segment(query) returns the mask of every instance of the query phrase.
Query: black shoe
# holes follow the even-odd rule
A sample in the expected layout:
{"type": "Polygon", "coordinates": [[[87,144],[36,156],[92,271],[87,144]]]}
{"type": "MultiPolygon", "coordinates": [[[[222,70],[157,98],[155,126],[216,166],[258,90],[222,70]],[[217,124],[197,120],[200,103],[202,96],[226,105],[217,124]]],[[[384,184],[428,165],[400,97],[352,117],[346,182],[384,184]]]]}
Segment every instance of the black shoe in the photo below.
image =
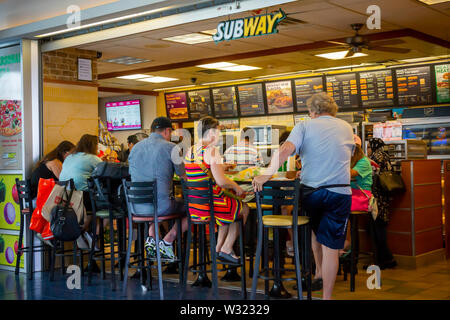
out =
{"type": "Polygon", "coordinates": [[[234,258],[231,254],[223,253],[225,252],[220,252],[218,256],[218,259],[222,262],[234,264],[238,264],[240,263],[240,259],[234,258]]]}
{"type": "MultiPolygon", "coordinates": [[[[93,262],[92,269],[92,273],[101,273],[101,271],[96,262],[94,260],[93,262]]],[[[89,271],[89,264],[88,264],[85,269],[84,272],[88,273],[89,271]]]]}

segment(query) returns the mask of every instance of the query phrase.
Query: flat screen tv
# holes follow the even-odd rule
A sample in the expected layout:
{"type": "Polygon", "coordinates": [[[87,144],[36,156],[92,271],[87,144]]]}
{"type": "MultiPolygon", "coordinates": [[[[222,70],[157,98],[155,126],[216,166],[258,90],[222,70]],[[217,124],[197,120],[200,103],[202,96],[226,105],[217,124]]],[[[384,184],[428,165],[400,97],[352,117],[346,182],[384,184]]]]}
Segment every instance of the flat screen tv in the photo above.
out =
{"type": "Polygon", "coordinates": [[[107,123],[107,127],[108,131],[121,130],[132,130],[141,129],[140,102],[140,100],[131,100],[129,101],[124,101],[110,102],[105,104],[106,110],[107,123]]]}

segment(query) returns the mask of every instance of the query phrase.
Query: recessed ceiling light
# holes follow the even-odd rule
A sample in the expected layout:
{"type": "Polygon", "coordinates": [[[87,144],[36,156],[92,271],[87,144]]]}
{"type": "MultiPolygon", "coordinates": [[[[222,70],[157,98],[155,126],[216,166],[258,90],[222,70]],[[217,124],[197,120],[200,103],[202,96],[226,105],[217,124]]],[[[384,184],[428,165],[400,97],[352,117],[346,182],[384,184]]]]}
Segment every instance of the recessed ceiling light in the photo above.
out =
{"type": "Polygon", "coordinates": [[[117,58],[101,60],[100,62],[104,62],[121,64],[128,65],[134,64],[147,62],[152,61],[148,59],[136,58],[128,56],[123,56],[117,58]]]}
{"type": "Polygon", "coordinates": [[[212,37],[213,36],[204,34],[198,33],[192,33],[188,34],[176,36],[161,39],[163,40],[181,43],[188,44],[195,44],[213,41],[212,37]]]}
{"type": "Polygon", "coordinates": [[[424,3],[430,5],[446,2],[450,1],[450,0],[419,0],[419,1],[424,3]]]}
{"type": "Polygon", "coordinates": [[[143,74],[132,74],[134,75],[121,76],[116,78],[125,79],[139,79],[151,77],[151,76],[143,74]]]}
{"type": "Polygon", "coordinates": [[[237,64],[226,62],[219,62],[217,63],[205,64],[201,65],[197,65],[197,67],[205,68],[210,69],[217,69],[230,67],[235,66],[237,66],[237,64]]]}
{"type": "Polygon", "coordinates": [[[258,67],[257,67],[245,65],[237,65],[235,66],[226,67],[218,68],[218,69],[226,71],[246,71],[260,69],[262,68],[258,67]]]}
{"type": "Polygon", "coordinates": [[[348,51],[340,51],[336,52],[332,52],[323,54],[316,54],[315,56],[334,60],[352,58],[364,56],[367,56],[367,54],[359,52],[355,53],[354,55],[349,57],[345,57],[348,51]]]}
{"type": "Polygon", "coordinates": [[[159,83],[171,81],[178,80],[180,80],[176,78],[164,77],[156,76],[152,76],[149,78],[137,79],[138,81],[142,81],[154,83],[159,83]]]}

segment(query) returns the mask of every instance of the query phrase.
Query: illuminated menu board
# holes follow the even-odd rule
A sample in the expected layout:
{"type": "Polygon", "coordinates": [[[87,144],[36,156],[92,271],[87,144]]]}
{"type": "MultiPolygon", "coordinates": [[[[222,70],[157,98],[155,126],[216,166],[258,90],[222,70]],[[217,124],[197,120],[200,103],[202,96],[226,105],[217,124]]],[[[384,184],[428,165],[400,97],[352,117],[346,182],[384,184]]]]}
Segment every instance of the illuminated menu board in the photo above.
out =
{"type": "Polygon", "coordinates": [[[268,114],[286,113],[293,112],[293,101],[292,94],[291,81],[280,81],[276,82],[272,82],[266,83],[266,92],[268,107],[268,114]]]}
{"type": "Polygon", "coordinates": [[[322,77],[313,77],[311,78],[303,78],[295,80],[295,87],[297,107],[297,111],[299,112],[303,111],[307,111],[306,101],[315,93],[324,91],[323,86],[323,81],[322,77]]]}
{"type": "Polygon", "coordinates": [[[380,71],[360,72],[360,80],[361,98],[363,107],[389,106],[393,106],[393,100],[394,96],[393,91],[393,85],[392,74],[391,70],[378,70],[380,71]]]}
{"type": "Polygon", "coordinates": [[[251,84],[249,85],[244,85],[238,86],[240,112],[242,116],[253,115],[262,115],[265,113],[264,104],[264,98],[262,84],[251,84]]]}
{"type": "Polygon", "coordinates": [[[221,117],[238,117],[235,89],[234,87],[224,87],[220,88],[214,88],[213,91],[214,108],[216,117],[220,118],[221,117]]]}
{"type": "Polygon", "coordinates": [[[405,105],[428,104],[432,103],[432,95],[431,74],[429,66],[424,66],[422,67],[415,67],[400,69],[396,70],[398,94],[398,101],[399,105],[405,105]]]}
{"type": "Polygon", "coordinates": [[[437,102],[439,103],[443,103],[450,102],[450,64],[442,64],[440,65],[436,65],[435,68],[436,88],[437,102]]]}
{"type": "Polygon", "coordinates": [[[341,108],[357,108],[359,103],[358,90],[356,77],[356,73],[347,73],[349,74],[334,75],[326,76],[327,92],[328,94],[333,97],[337,105],[341,108]]]}
{"type": "Polygon", "coordinates": [[[167,114],[169,118],[175,120],[179,120],[188,119],[187,100],[185,92],[180,92],[176,93],[169,93],[165,94],[167,114]]]}
{"type": "Polygon", "coordinates": [[[212,110],[211,106],[211,102],[210,93],[208,89],[203,90],[193,91],[188,92],[190,115],[190,119],[197,120],[204,116],[210,115],[212,110]]]}

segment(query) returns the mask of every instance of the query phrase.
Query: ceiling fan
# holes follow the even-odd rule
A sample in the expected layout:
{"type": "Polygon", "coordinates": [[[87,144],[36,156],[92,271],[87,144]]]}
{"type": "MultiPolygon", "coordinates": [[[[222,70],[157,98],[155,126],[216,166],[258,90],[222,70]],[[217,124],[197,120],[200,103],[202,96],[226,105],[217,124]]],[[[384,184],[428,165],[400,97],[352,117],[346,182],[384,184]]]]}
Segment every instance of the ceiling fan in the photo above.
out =
{"type": "Polygon", "coordinates": [[[346,38],[346,43],[334,41],[325,41],[327,42],[344,46],[349,49],[345,57],[352,57],[355,53],[362,52],[362,49],[372,50],[377,51],[395,53],[406,53],[410,52],[410,49],[391,47],[387,47],[384,45],[395,45],[404,43],[404,41],[399,39],[394,39],[375,41],[371,42],[365,37],[359,34],[359,30],[365,25],[361,23],[351,24],[352,29],[356,32],[354,36],[346,38]]]}

